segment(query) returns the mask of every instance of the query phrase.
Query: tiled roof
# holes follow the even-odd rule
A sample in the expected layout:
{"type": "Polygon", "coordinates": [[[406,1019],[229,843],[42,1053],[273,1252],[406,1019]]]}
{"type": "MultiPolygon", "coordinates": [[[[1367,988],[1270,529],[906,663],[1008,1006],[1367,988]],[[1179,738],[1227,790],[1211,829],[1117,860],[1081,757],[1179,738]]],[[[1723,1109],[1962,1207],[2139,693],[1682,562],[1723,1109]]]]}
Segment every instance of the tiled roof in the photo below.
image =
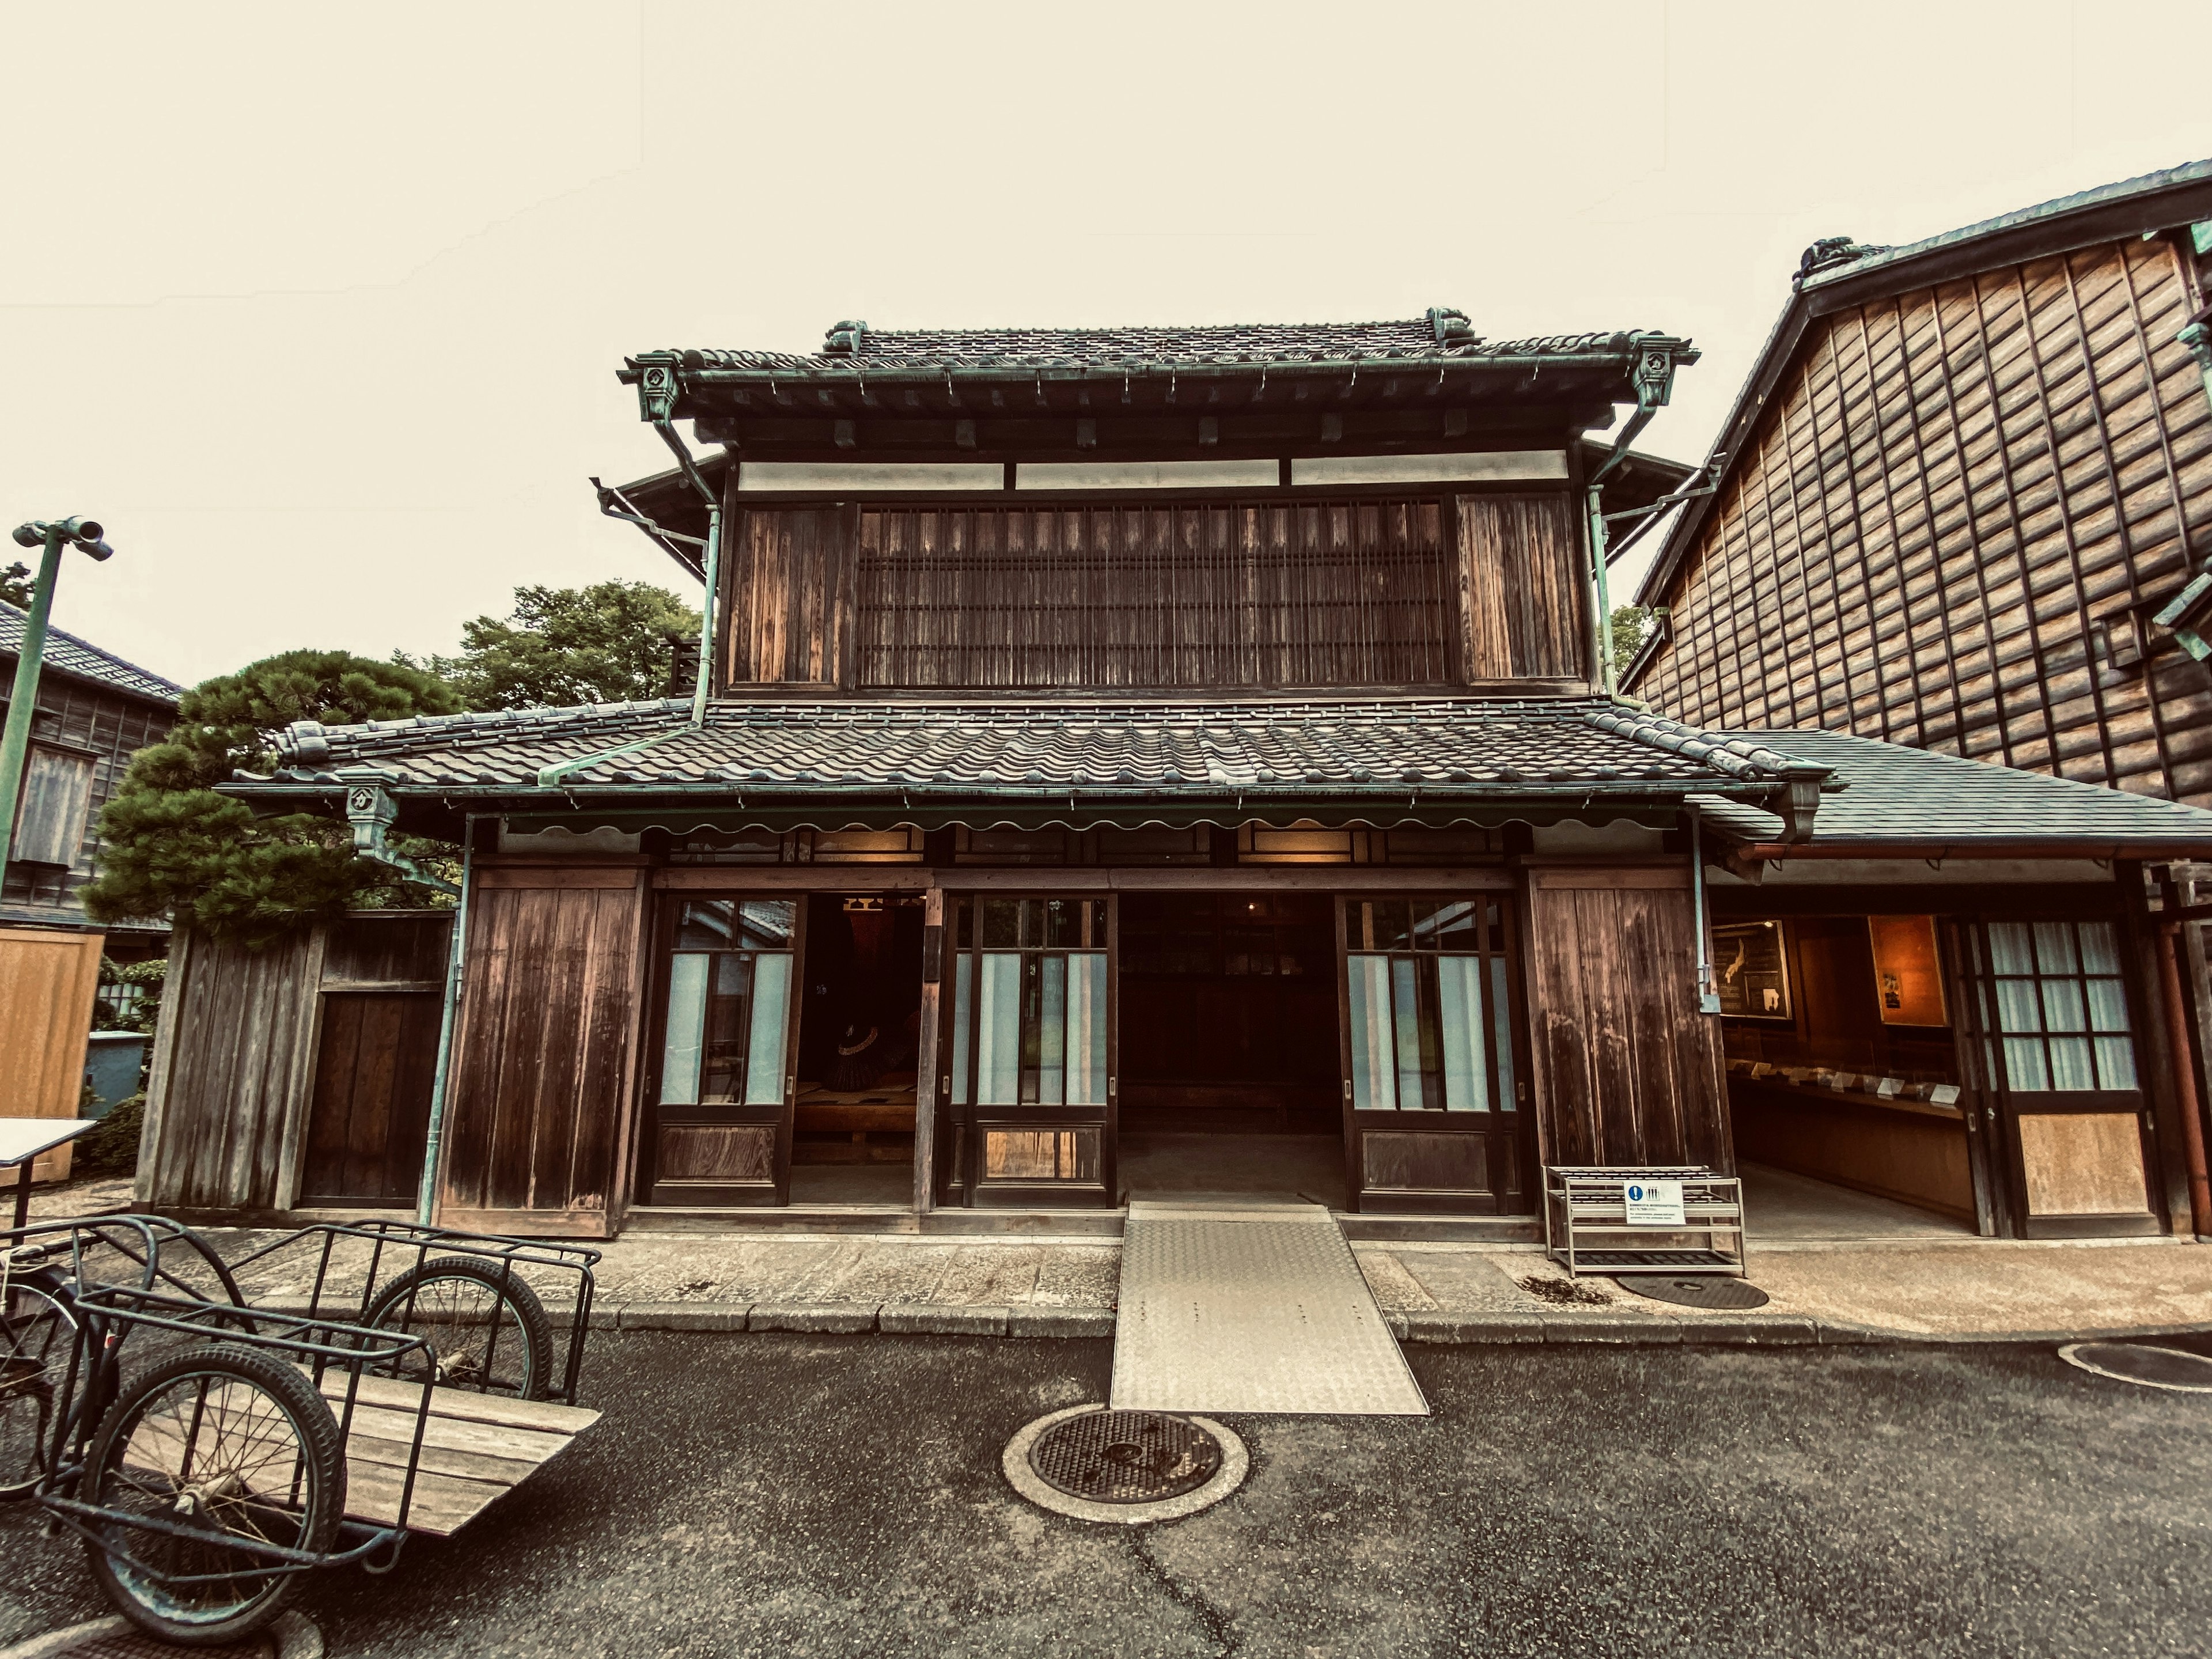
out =
{"type": "MultiPolygon", "coordinates": [[[[2212,853],[2212,812],[2126,792],[1832,732],[1790,730],[1750,730],[1711,734],[1801,758],[1832,771],[1830,782],[1820,802],[1811,846],[1819,849],[1875,848],[1910,842],[1971,853],[1980,848],[2048,846],[2100,856],[2130,856],[2130,851],[2199,844],[2212,853]]],[[[1717,827],[1748,842],[1778,840],[1780,821],[1753,805],[1715,802],[1708,814],[1717,827]]]]}
{"type": "Polygon", "coordinates": [[[1208,793],[1496,795],[1682,793],[1688,787],[1765,793],[1793,763],[1752,742],[1726,742],[1602,699],[1440,698],[1137,701],[726,702],[712,706],[705,728],[690,729],[686,701],[441,716],[331,729],[301,722],[279,738],[278,781],[313,785],[377,778],[400,790],[532,788],[540,770],[631,742],[652,745],[602,759],[563,776],[562,787],[595,791],[722,786],[745,795],[863,792],[990,797],[1208,793]]]}
{"type": "Polygon", "coordinates": [[[2085,210],[2158,192],[2179,185],[2212,180],[2212,161],[2208,159],[2106,184],[2007,213],[1898,246],[1863,246],[1842,251],[1856,256],[1839,258],[1803,276],[1802,286],[1808,289],[1821,287],[1890,264],[1905,264],[1932,252],[1990,238],[2004,231],[2057,219],[2085,210]]]}
{"type": "Polygon", "coordinates": [[[810,355],[756,350],[693,349],[674,354],[685,371],[704,369],[860,374],[891,369],[949,368],[1129,368],[1150,372],[1179,366],[1474,360],[1595,355],[1626,356],[1645,337],[1678,341],[1650,331],[1625,331],[1488,342],[1474,333],[1462,313],[1441,307],[1421,318],[1364,323],[1212,325],[1073,329],[1030,327],[963,330],[878,331],[860,323],[839,323],[828,331],[823,351],[810,355]]]}
{"type": "MultiPolygon", "coordinates": [[[[185,688],[129,662],[78,637],[49,625],[43,658],[45,666],[172,706],[180,699],[185,688]]],[[[26,612],[4,600],[0,600],[0,654],[12,660],[19,656],[27,622],[26,612]]]]}

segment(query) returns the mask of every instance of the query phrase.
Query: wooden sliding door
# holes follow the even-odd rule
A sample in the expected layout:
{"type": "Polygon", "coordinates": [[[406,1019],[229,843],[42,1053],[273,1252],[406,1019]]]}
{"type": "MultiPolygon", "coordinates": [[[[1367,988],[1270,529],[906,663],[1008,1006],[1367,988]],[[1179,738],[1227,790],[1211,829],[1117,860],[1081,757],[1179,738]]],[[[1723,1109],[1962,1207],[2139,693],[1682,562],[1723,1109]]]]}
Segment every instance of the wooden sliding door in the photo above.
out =
{"type": "Polygon", "coordinates": [[[2003,1199],[2020,1237],[2147,1234],[2160,1231],[2148,1182],[2145,1142],[2148,1103],[2141,1080],[2118,926],[2106,920],[2013,920],[1965,925],[1967,1031],[1984,1082],[1984,1109],[1993,1107],[2003,1199]]]}
{"type": "Polygon", "coordinates": [[[805,902],[796,897],[722,897],[675,900],[665,915],[648,1177],[649,1200],[657,1205],[778,1205],[788,1202],[805,902]]]}
{"type": "Polygon", "coordinates": [[[1525,1074],[1517,1037],[1517,964],[1511,944],[1512,906],[1504,892],[1410,898],[1346,897],[1339,904],[1343,1090],[1347,1173],[1356,1208],[1486,1214],[1523,1214],[1532,1210],[1525,1074]]]}
{"type": "Polygon", "coordinates": [[[970,1205],[1109,1206],[1115,1198],[1116,1046],[1112,898],[975,896],[950,901],[954,957],[940,1096],[949,1102],[957,1146],[951,1162],[963,1201],[970,1205]]]}

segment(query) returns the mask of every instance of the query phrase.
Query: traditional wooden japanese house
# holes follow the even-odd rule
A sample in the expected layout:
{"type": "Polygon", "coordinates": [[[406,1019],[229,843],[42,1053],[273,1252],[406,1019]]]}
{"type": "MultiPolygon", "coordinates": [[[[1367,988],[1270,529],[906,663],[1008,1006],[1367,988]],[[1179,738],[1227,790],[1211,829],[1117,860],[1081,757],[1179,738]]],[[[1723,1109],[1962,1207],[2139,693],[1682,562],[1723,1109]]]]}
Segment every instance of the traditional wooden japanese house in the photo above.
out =
{"type": "MultiPolygon", "coordinates": [[[[135,751],[161,739],[173,722],[183,688],[63,630],[50,628],[43,656],[24,781],[0,881],[0,1052],[20,1062],[0,1069],[0,1116],[75,1116],[77,1112],[103,949],[124,961],[160,955],[168,930],[157,922],[108,928],[89,921],[76,895],[92,875],[97,853],[99,815],[135,751]]],[[[27,618],[22,609],[0,599],[0,714],[4,712],[27,618]]],[[[67,1173],[65,1147],[34,1166],[40,1180],[67,1173]]]]}
{"type": "MultiPolygon", "coordinates": [[[[1492,344],[1444,309],[1407,323],[1307,327],[891,333],[840,324],[821,353],[653,352],[623,370],[682,465],[603,497],[707,584],[708,650],[694,698],[289,731],[275,775],[229,787],[269,807],[347,812],[372,854],[390,824],[460,840],[469,851],[449,1032],[426,1121],[425,1205],[446,1221],[526,1232],[607,1234],[643,1211],[665,1224],[1106,1228],[1128,1191],[1268,1188],[1327,1200],[1357,1228],[1531,1237],[1543,1164],[1735,1164],[1726,1065],[1789,1066],[1724,1045],[1717,999],[1806,983],[1705,969],[1704,879],[1778,896],[1806,870],[1866,876],[1948,799],[1943,782],[1827,834],[1865,757],[1796,753],[1764,733],[1702,732],[1608,696],[1596,528],[1678,488],[1685,471],[1627,448],[1693,352],[1677,337],[1628,332],[1492,344]],[[675,421],[720,451],[695,463],[675,421]]],[[[2055,902],[2104,1010],[2118,980],[2128,1024],[2097,1026],[2116,1090],[2172,1111],[2154,1002],[2130,968],[2106,973],[2111,928],[2134,928],[2108,862],[2212,847],[2212,815],[1973,765],[2042,850],[1989,872],[2027,894],[2056,866],[2081,881],[2055,902]]],[[[145,1191],[173,1208],[298,1208],[302,1149],[325,1129],[310,1016],[252,1132],[178,1064],[155,1092],[145,1191]]],[[[1948,1051],[1928,1031],[1893,1081],[1963,1139],[1984,1095],[1966,994],[1950,990],[1948,1051]]],[[[1926,902],[1947,987],[2010,975],[2011,935],[1978,932],[1926,902]]],[[[2170,1224],[2170,1186],[2156,1151],[2130,1205],[2093,1195],[2117,1231],[2170,1224]]],[[[1967,1200],[1985,1231],[2025,1231],[2027,1217],[1967,1200]]]]}
{"type": "MultiPolygon", "coordinates": [[[[1659,616],[1623,688],[1680,720],[1723,726],[1845,732],[2196,805],[2212,804],[2212,350],[2204,289],[2212,238],[2212,161],[2090,191],[1899,248],[1826,240],[1807,251],[1787,305],[1637,597],[1659,616]]],[[[2212,1017],[2203,945],[2192,926],[2184,934],[2199,1022],[2212,1017]]],[[[2164,884],[2166,921],[2185,911],[2186,875],[2164,884]]],[[[2187,1086],[2202,1101],[2203,1062],[2191,1059],[2187,1086]]],[[[2212,1230],[2200,1175],[2197,1228],[2212,1230]]]]}

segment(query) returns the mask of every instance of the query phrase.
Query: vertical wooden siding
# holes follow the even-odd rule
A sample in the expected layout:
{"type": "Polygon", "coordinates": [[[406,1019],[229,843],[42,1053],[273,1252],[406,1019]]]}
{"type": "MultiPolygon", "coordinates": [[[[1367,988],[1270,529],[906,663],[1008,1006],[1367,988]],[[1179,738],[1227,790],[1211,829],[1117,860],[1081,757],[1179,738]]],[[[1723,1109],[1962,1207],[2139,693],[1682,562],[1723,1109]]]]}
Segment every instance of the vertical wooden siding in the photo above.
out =
{"type": "Polygon", "coordinates": [[[1693,1163],[1730,1172],[1733,1164],[1717,1021],[1698,1013],[1695,990],[1696,933],[1686,870],[1532,870],[1528,958],[1531,1053],[1543,1161],[1547,1164],[1693,1163]]]}
{"type": "Polygon", "coordinates": [[[1817,322],[1668,596],[1673,634],[1635,690],[1668,714],[1698,725],[1831,728],[2212,806],[2212,698],[2203,672],[2166,641],[2146,672],[2109,672],[2094,658],[2091,623],[2107,620],[2123,638],[2127,611],[2171,594],[2212,549],[2212,413],[2198,370],[2173,336],[2190,312],[2188,285],[2171,245],[2132,240],[2031,261],[1838,313],[1817,322]]]}
{"type": "Polygon", "coordinates": [[[963,508],[884,507],[863,510],[859,523],[856,682],[865,687],[1192,686],[1441,684],[1457,678],[1457,569],[1437,500],[1351,501],[963,508]]]}
{"type": "Polygon", "coordinates": [[[1531,677],[1586,679],[1590,637],[1577,514],[1569,496],[1555,494],[1527,496],[1463,495],[1458,498],[1459,546],[1466,597],[1468,678],[1475,680],[1531,677]]]}
{"type": "Polygon", "coordinates": [[[852,607],[853,508],[832,507],[732,510],[724,583],[724,669],[726,684],[798,683],[851,684],[848,628],[852,607]]]}
{"type": "Polygon", "coordinates": [[[161,1208],[269,1210],[289,1205],[287,1153],[299,1133],[313,1051],[319,933],[303,933],[254,951],[180,929],[173,938],[152,1073],[137,1191],[140,1203],[161,1208]]]}
{"type": "MultiPolygon", "coordinates": [[[[0,1117],[75,1118],[78,1113],[103,935],[94,933],[0,927],[0,1117]]],[[[66,1146],[34,1162],[33,1179],[58,1179],[67,1175],[70,1155],[66,1146]]]]}
{"type": "Polygon", "coordinates": [[[439,1205],[444,1224],[550,1234],[607,1235],[618,1219],[631,1120],[634,1035],[640,997],[640,943],[644,918],[643,872],[631,867],[580,867],[571,869],[486,869],[472,895],[463,1002],[449,1095],[439,1205]]]}

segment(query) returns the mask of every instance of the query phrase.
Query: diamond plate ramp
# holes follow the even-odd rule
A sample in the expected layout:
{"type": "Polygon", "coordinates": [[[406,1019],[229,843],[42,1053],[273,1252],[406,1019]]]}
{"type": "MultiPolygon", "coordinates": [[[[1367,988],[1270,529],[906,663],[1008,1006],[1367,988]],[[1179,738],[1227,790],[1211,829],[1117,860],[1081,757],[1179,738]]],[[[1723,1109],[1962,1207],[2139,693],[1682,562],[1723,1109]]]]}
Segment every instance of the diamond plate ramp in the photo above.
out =
{"type": "Polygon", "coordinates": [[[1149,1201],[1131,1201],[1124,1234],[1111,1396],[1113,1409],[1312,1414],[1427,1415],[1426,1404],[1334,1218],[1321,1205],[1149,1201]]]}

